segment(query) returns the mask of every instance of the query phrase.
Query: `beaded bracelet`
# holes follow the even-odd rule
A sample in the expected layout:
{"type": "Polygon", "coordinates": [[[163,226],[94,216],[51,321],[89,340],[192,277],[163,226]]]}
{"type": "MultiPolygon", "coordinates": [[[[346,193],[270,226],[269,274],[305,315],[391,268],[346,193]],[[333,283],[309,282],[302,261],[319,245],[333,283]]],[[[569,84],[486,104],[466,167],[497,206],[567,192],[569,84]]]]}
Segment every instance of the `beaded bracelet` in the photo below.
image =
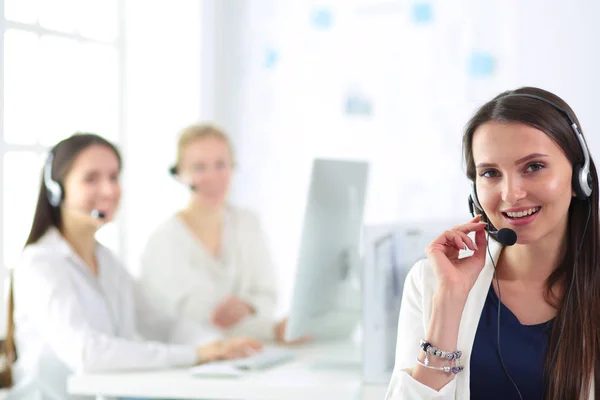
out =
{"type": "Polygon", "coordinates": [[[464,368],[464,366],[460,365],[448,366],[436,367],[429,365],[429,361],[426,354],[425,361],[426,362],[421,362],[418,358],[418,356],[416,359],[417,363],[424,367],[431,369],[442,371],[446,373],[450,373],[457,374],[461,372],[464,368]]]}
{"type": "Polygon", "coordinates": [[[430,343],[423,339],[420,339],[419,345],[426,354],[430,354],[435,356],[441,358],[445,359],[449,361],[455,361],[460,359],[462,355],[462,351],[459,350],[452,352],[443,351],[431,345],[430,343]]]}

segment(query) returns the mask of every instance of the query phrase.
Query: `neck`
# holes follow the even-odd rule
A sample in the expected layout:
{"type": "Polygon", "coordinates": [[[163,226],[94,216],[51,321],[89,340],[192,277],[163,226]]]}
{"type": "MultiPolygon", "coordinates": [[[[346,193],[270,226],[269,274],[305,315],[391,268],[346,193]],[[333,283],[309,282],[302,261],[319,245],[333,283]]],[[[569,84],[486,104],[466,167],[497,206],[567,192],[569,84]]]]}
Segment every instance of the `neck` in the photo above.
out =
{"type": "Polygon", "coordinates": [[[220,225],[223,220],[225,212],[225,205],[211,206],[200,204],[192,200],[183,212],[187,220],[194,226],[209,226],[220,225]]]}
{"type": "Polygon", "coordinates": [[[61,233],[73,250],[86,264],[90,268],[94,274],[97,274],[97,269],[95,257],[96,243],[95,236],[96,228],[92,226],[83,226],[67,219],[63,219],[63,223],[61,229],[61,233]]]}
{"type": "Polygon", "coordinates": [[[548,277],[556,270],[563,259],[566,249],[566,228],[564,233],[546,237],[531,244],[523,245],[515,245],[504,249],[500,263],[502,266],[499,270],[498,275],[500,279],[515,281],[520,281],[530,283],[545,283],[548,277]]]}

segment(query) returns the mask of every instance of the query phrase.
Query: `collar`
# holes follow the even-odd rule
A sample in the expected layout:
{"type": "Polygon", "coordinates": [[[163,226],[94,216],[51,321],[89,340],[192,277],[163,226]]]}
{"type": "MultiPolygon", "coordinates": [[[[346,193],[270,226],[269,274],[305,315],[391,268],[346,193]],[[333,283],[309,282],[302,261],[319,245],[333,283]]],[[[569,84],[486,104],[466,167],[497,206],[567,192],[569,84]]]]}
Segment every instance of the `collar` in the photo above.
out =
{"type": "MultiPolygon", "coordinates": [[[[95,276],[90,269],[81,258],[73,249],[57,228],[53,226],[49,228],[45,234],[40,239],[38,243],[42,246],[51,248],[53,252],[66,259],[68,259],[73,262],[82,270],[91,277],[95,278],[95,276]]],[[[99,274],[101,274],[101,246],[96,240],[96,245],[95,254],[98,262],[99,274]]]]}

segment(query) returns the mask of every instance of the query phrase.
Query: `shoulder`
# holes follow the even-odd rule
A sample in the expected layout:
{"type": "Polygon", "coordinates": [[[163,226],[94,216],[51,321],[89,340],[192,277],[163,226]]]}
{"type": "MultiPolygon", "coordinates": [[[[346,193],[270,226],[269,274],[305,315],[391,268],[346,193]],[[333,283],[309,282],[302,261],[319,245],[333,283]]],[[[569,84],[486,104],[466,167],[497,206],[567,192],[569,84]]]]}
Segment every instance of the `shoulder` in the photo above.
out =
{"type": "Polygon", "coordinates": [[[58,230],[51,228],[35,243],[26,246],[22,252],[19,264],[19,268],[23,268],[35,265],[61,262],[64,263],[67,259],[70,250],[58,230]]]}
{"type": "Polygon", "coordinates": [[[161,221],[155,229],[149,234],[146,247],[161,246],[172,241],[176,241],[182,236],[182,223],[177,214],[173,214],[165,220],[161,221]]]}
{"type": "Polygon", "coordinates": [[[251,230],[257,230],[262,229],[261,222],[257,212],[254,210],[249,208],[231,205],[228,205],[228,213],[230,217],[235,224],[242,229],[251,230]]]}
{"type": "Polygon", "coordinates": [[[25,246],[18,263],[13,272],[15,285],[21,286],[24,284],[31,285],[40,284],[49,285],[53,282],[59,281],[67,276],[68,257],[69,251],[65,242],[61,238],[60,233],[54,229],[51,229],[35,243],[25,246]]]}

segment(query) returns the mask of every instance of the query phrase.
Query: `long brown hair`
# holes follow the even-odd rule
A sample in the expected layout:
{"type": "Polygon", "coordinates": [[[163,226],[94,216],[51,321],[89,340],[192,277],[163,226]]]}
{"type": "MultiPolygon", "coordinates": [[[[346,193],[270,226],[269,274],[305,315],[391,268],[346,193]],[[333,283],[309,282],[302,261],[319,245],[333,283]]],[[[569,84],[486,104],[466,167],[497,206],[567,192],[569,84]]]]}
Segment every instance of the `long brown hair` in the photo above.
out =
{"type": "MultiPolygon", "coordinates": [[[[51,151],[52,156],[51,169],[51,179],[58,183],[63,191],[64,179],[71,169],[73,162],[82,151],[93,145],[99,145],[107,147],[113,151],[118,159],[120,168],[122,163],[120,154],[116,146],[100,136],[89,133],[77,133],[58,143],[51,151]]],[[[53,207],[49,200],[43,171],[42,170],[38,199],[30,232],[26,241],[25,246],[36,243],[51,227],[61,228],[62,222],[60,207],[53,207]]],[[[11,366],[17,358],[17,353],[14,339],[14,319],[13,280],[11,271],[9,288],[7,322],[7,333],[1,350],[6,359],[6,364],[4,369],[0,371],[0,388],[7,388],[12,386],[12,373],[11,366]]]]}
{"type": "MultiPolygon", "coordinates": [[[[546,399],[553,400],[588,398],[591,383],[595,383],[595,397],[600,398],[600,235],[598,177],[595,165],[590,156],[590,171],[593,183],[593,192],[586,202],[572,197],[568,212],[568,223],[565,255],[559,266],[547,279],[545,297],[547,302],[556,308],[557,314],[550,335],[545,365],[546,381],[546,399]],[[567,288],[559,299],[553,294],[552,288],[561,284],[567,288]],[[574,284],[568,302],[567,290],[572,279],[574,284]],[[581,251],[577,257],[577,249],[581,244],[581,251]],[[565,326],[560,338],[564,318],[565,326]],[[552,363],[553,352],[557,355],[552,363]]],[[[474,182],[476,175],[472,149],[473,136],[478,127],[487,122],[522,123],[540,130],[550,137],[562,150],[572,165],[584,164],[584,156],[580,145],[566,117],[553,106],[537,99],[506,95],[511,94],[530,94],[544,98],[567,110],[579,128],[579,121],[567,103],[554,94],[538,88],[524,87],[519,89],[502,93],[481,107],[467,124],[463,138],[463,150],[468,178],[474,182]]]]}

